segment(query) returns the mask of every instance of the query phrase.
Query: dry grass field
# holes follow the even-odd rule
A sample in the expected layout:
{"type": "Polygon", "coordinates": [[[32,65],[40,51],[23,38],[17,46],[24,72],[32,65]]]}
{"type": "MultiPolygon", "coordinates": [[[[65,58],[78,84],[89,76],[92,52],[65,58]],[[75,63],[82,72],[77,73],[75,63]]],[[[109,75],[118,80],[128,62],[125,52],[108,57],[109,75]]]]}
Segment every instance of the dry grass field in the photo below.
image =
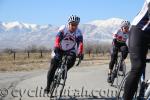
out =
{"type": "MultiPolygon", "coordinates": [[[[26,53],[16,53],[15,57],[15,61],[14,58],[14,54],[2,53],[0,53],[0,71],[4,71],[2,72],[9,71],[27,71],[39,69],[47,69],[49,67],[50,63],[51,56],[50,55],[52,54],[48,53],[43,53],[43,57],[42,58],[40,53],[30,53],[30,57],[28,59],[28,54],[26,53]]],[[[91,56],[90,56],[86,54],[84,57],[84,60],[81,62],[80,66],[92,66],[93,64],[96,65],[108,64],[110,59],[110,58],[109,54],[104,54],[106,55],[101,54],[95,55],[97,54],[91,54],[91,56]]],[[[129,60],[127,59],[126,61],[128,62],[129,60]]]]}

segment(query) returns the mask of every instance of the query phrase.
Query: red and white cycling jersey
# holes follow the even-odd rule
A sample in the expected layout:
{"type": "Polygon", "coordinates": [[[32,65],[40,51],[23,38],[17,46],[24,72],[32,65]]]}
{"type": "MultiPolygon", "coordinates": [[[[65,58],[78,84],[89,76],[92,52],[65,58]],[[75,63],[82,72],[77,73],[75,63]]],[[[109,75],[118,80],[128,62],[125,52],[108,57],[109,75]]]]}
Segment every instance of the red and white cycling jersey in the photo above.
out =
{"type": "Polygon", "coordinates": [[[67,25],[64,25],[60,27],[58,31],[58,33],[56,37],[55,43],[55,47],[58,47],[65,51],[70,50],[78,51],[78,53],[83,53],[83,37],[82,33],[80,29],[76,29],[76,31],[72,33],[70,32],[67,25]]]}
{"type": "Polygon", "coordinates": [[[62,51],[63,49],[64,51],[69,50],[75,47],[76,43],[75,38],[75,34],[74,33],[70,34],[71,33],[66,33],[64,36],[64,37],[61,42],[60,44],[61,44],[62,51]]]}
{"type": "Polygon", "coordinates": [[[128,38],[128,33],[126,33],[122,32],[122,29],[120,29],[118,30],[113,33],[113,39],[117,39],[118,42],[123,42],[124,44],[127,40],[128,38]]]}

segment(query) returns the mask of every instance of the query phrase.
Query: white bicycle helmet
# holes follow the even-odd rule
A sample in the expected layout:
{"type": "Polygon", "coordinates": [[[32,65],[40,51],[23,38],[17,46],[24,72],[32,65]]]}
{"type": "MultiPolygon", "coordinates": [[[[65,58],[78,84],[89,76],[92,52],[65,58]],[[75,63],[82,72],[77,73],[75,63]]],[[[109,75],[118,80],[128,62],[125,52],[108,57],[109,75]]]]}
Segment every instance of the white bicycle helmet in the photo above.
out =
{"type": "Polygon", "coordinates": [[[126,20],[121,22],[121,27],[130,27],[130,22],[126,20]]]}
{"type": "Polygon", "coordinates": [[[68,20],[68,23],[74,22],[78,24],[79,24],[80,20],[80,18],[79,17],[75,15],[71,15],[68,20]]]}

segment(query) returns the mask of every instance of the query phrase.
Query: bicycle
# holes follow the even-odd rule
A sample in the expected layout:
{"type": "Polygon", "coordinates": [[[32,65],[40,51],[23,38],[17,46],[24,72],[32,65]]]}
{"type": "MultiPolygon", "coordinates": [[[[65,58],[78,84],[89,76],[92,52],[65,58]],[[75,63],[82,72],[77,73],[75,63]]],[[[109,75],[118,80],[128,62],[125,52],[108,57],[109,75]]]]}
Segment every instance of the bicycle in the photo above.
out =
{"type": "MultiPolygon", "coordinates": [[[[150,80],[146,82],[145,81],[145,69],[144,69],[141,76],[138,86],[138,90],[137,88],[135,95],[134,93],[134,99],[150,100],[150,80]]],[[[125,82],[130,72],[128,72],[125,76],[121,82],[119,89],[118,88],[117,100],[123,100],[123,98],[124,92],[123,94],[125,82]]],[[[150,59],[148,59],[147,58],[146,63],[150,63],[150,59]]]]}
{"type": "Polygon", "coordinates": [[[111,83],[110,84],[112,87],[116,78],[116,85],[118,88],[119,84],[119,77],[122,76],[124,77],[126,73],[126,65],[124,60],[123,59],[121,52],[120,52],[115,62],[115,66],[112,72],[111,77],[111,83]],[[119,70],[122,68],[122,71],[119,70]],[[120,73],[121,71],[122,73],[123,74],[120,73]]]}
{"type": "MultiPolygon", "coordinates": [[[[59,66],[56,71],[52,82],[50,88],[50,98],[52,98],[57,97],[55,98],[61,99],[64,87],[66,82],[67,76],[67,61],[68,55],[66,52],[63,56],[62,60],[59,62],[60,66],[59,64],[60,68],[59,66]],[[57,96],[56,97],[57,93],[59,94],[58,97],[57,96]],[[55,96],[53,96],[54,94],[55,92],[55,96]],[[58,92],[59,91],[59,93],[58,92]]],[[[81,62],[81,58],[79,57],[78,63],[75,65],[78,66],[81,62]]]]}
{"type": "Polygon", "coordinates": [[[143,96],[145,96],[147,100],[150,100],[150,80],[149,80],[146,82],[147,88],[145,92],[145,95],[143,96]]]}

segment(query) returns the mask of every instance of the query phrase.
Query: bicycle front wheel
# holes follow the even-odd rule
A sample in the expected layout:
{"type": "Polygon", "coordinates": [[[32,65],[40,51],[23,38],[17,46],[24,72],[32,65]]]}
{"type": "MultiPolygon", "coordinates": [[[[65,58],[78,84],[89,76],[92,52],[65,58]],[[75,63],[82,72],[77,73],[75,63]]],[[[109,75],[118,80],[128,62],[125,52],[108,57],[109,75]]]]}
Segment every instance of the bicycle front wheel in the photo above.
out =
{"type": "MultiPolygon", "coordinates": [[[[54,95],[54,91],[56,87],[56,82],[53,81],[50,88],[50,98],[51,98],[55,97],[52,95],[54,95]]],[[[56,95],[56,94],[55,93],[55,95],[56,95]]]]}
{"type": "Polygon", "coordinates": [[[122,63],[123,71],[123,75],[125,78],[126,72],[126,65],[124,61],[122,63]]]}
{"type": "Polygon", "coordinates": [[[124,92],[124,88],[126,80],[129,74],[129,71],[122,80],[120,84],[118,89],[117,100],[123,100],[124,92]]]}
{"type": "Polygon", "coordinates": [[[55,97],[57,97],[58,92],[57,89],[60,83],[61,78],[60,74],[61,75],[60,69],[58,68],[55,73],[52,83],[50,89],[50,98],[55,97]],[[55,93],[55,94],[54,95],[54,93],[55,93]]]}
{"type": "Polygon", "coordinates": [[[149,85],[145,92],[145,94],[146,100],[150,100],[150,85],[149,85]]]}
{"type": "Polygon", "coordinates": [[[61,78],[62,76],[61,81],[59,85],[61,86],[59,86],[60,88],[59,100],[62,96],[62,95],[65,85],[67,77],[67,66],[66,66],[63,72],[61,78]]]}

